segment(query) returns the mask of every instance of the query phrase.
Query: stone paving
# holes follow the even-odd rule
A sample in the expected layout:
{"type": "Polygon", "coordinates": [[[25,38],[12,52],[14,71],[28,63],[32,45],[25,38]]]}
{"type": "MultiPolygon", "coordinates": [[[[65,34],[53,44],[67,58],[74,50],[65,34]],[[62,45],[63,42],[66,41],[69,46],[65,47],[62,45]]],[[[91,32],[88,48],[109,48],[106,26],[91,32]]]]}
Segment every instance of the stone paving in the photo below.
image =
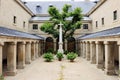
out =
{"type": "Polygon", "coordinates": [[[103,73],[105,72],[100,69],[97,69],[95,64],[90,64],[90,62],[85,60],[86,59],[78,58],[76,59],[74,63],[71,63],[67,60],[66,59],[61,62],[60,62],[56,60],[53,62],[49,62],[51,63],[44,62],[43,58],[39,58],[41,59],[38,59],[34,61],[29,65],[26,65],[26,68],[21,70],[18,70],[18,74],[16,76],[12,77],[5,77],[5,80],[118,80],[118,77],[116,76],[108,76],[103,73]]]}

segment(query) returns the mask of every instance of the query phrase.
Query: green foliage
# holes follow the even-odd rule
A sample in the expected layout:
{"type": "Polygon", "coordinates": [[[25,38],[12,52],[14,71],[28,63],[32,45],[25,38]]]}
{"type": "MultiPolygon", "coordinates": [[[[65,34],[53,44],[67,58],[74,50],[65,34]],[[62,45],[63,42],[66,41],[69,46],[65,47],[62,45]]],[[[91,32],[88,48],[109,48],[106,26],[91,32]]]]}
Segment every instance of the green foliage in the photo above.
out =
{"type": "Polygon", "coordinates": [[[67,55],[67,59],[71,61],[72,63],[74,60],[78,55],[77,54],[73,52],[69,52],[67,55]]]}
{"type": "Polygon", "coordinates": [[[62,12],[61,12],[55,7],[54,6],[50,7],[49,7],[48,11],[51,18],[50,17],[50,22],[47,22],[42,25],[40,29],[46,33],[51,34],[54,38],[58,38],[59,36],[59,32],[58,28],[59,29],[57,25],[61,22],[62,22],[63,26],[63,39],[68,39],[66,38],[72,37],[76,29],[80,29],[82,23],[81,22],[81,21],[83,17],[82,13],[81,15],[82,11],[81,8],[76,8],[73,10],[72,11],[72,6],[67,4],[65,4],[62,9],[62,12]],[[68,18],[70,19],[72,20],[68,20],[68,18]]]}
{"type": "Polygon", "coordinates": [[[59,60],[62,60],[60,59],[64,58],[63,54],[59,52],[58,51],[56,55],[59,60]]]}
{"type": "Polygon", "coordinates": [[[53,48],[49,48],[46,52],[51,53],[55,52],[54,51],[53,48]]]}
{"type": "Polygon", "coordinates": [[[4,80],[4,76],[2,75],[0,75],[0,80],[4,80]]]}
{"type": "Polygon", "coordinates": [[[67,54],[68,52],[68,50],[66,50],[65,49],[64,54],[67,54]]]}
{"type": "Polygon", "coordinates": [[[48,52],[49,53],[45,53],[43,56],[43,59],[44,57],[46,62],[50,62],[54,59],[54,55],[52,53],[48,52]]]}

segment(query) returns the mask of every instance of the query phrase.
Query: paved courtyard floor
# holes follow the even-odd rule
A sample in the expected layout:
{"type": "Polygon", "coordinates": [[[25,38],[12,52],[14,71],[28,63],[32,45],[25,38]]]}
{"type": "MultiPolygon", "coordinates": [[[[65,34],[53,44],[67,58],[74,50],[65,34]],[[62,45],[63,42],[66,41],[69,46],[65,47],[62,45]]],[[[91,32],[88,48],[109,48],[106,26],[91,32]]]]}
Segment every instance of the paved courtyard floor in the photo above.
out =
{"type": "Polygon", "coordinates": [[[76,59],[74,63],[70,63],[68,60],[64,60],[61,62],[60,62],[56,60],[53,62],[49,62],[51,63],[43,62],[45,61],[41,58],[39,59],[38,59],[34,61],[29,65],[26,65],[25,69],[19,70],[18,69],[18,74],[16,76],[12,77],[5,77],[5,80],[118,80],[118,77],[116,76],[108,76],[103,73],[105,72],[100,69],[99,68],[98,70],[94,64],[90,64],[90,62],[85,60],[86,59],[78,58],[76,59]]]}

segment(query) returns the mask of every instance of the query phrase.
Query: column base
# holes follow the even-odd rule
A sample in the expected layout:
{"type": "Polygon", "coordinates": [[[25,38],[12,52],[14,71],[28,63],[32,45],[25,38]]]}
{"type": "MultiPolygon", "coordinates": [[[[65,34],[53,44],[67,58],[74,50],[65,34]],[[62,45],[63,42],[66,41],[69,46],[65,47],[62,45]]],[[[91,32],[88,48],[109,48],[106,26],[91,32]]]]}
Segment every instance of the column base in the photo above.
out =
{"type": "Polygon", "coordinates": [[[110,75],[114,75],[115,74],[115,70],[109,70],[105,69],[105,74],[110,75]]]}
{"type": "Polygon", "coordinates": [[[88,59],[87,57],[87,61],[90,61],[89,57],[88,59]]]}
{"type": "Polygon", "coordinates": [[[24,69],[25,67],[25,65],[19,65],[18,64],[17,69],[24,69]]]}
{"type": "Polygon", "coordinates": [[[91,63],[92,64],[96,64],[96,61],[95,60],[91,60],[90,64],[91,63]]]}
{"type": "Polygon", "coordinates": [[[104,68],[103,64],[97,64],[97,68],[99,69],[103,69],[104,68]]]}
{"type": "Polygon", "coordinates": [[[96,62],[95,61],[91,61],[91,64],[96,64],[96,62]]]}
{"type": "Polygon", "coordinates": [[[32,61],[36,60],[34,59],[36,58],[32,58],[32,61]]]}
{"type": "Polygon", "coordinates": [[[31,61],[26,61],[25,64],[31,64],[31,61]]]}
{"type": "Polygon", "coordinates": [[[15,76],[17,74],[17,70],[15,71],[6,71],[6,75],[9,76],[15,76]]]}

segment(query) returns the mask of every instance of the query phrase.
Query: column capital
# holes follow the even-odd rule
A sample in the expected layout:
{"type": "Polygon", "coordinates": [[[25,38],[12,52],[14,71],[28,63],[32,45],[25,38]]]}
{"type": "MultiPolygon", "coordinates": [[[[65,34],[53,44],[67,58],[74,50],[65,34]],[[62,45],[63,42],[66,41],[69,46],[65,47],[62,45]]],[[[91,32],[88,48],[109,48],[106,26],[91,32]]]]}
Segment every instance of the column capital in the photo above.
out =
{"type": "Polygon", "coordinates": [[[107,45],[110,43],[108,41],[104,41],[104,44],[107,45]]]}
{"type": "Polygon", "coordinates": [[[117,41],[117,45],[119,45],[120,47],[120,41],[117,41]]]}
{"type": "Polygon", "coordinates": [[[95,41],[90,41],[90,44],[93,44],[94,42],[95,41]]]}
{"type": "Polygon", "coordinates": [[[15,42],[11,42],[8,44],[15,45],[17,44],[16,40],[15,42]]]}
{"type": "Polygon", "coordinates": [[[0,42],[0,46],[4,46],[4,42],[0,42]]]}
{"type": "Polygon", "coordinates": [[[98,41],[94,42],[97,44],[100,44],[100,42],[98,41]]]}
{"type": "Polygon", "coordinates": [[[27,43],[24,41],[23,40],[22,45],[25,45],[27,43]]]}

